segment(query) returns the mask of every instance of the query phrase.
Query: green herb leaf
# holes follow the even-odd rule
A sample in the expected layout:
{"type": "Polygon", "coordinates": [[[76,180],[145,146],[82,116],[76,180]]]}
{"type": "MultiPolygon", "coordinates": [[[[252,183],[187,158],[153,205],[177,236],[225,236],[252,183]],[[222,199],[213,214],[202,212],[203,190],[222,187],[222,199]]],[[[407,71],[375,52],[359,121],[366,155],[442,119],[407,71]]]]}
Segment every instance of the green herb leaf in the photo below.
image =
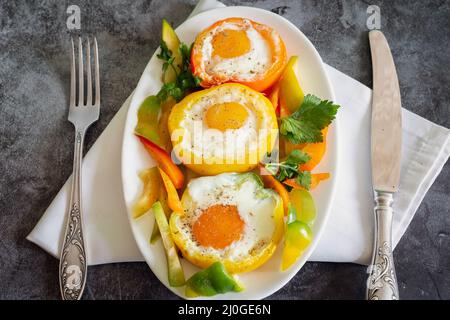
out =
{"type": "Polygon", "coordinates": [[[294,150],[290,153],[285,162],[293,163],[299,165],[303,164],[309,161],[311,158],[309,155],[301,150],[295,149],[297,150],[294,150]]]}
{"type": "Polygon", "coordinates": [[[300,171],[299,170],[298,175],[296,178],[296,182],[301,186],[307,190],[309,190],[311,186],[311,172],[309,171],[300,171]]]}
{"type": "Polygon", "coordinates": [[[307,95],[299,109],[289,116],[281,119],[280,132],[282,135],[286,136],[289,141],[295,144],[306,143],[313,143],[322,142],[323,138],[321,130],[328,126],[335,118],[337,111],[340,106],[328,100],[321,100],[317,97],[313,95],[307,95]]]}
{"type": "Polygon", "coordinates": [[[285,179],[289,179],[294,177],[298,175],[299,171],[299,166],[309,161],[311,157],[306,153],[300,150],[293,150],[286,159],[285,161],[278,163],[270,163],[266,164],[266,169],[275,176],[277,180],[281,182],[285,180],[285,179]]]}
{"type": "Polygon", "coordinates": [[[168,84],[164,84],[156,96],[159,100],[161,102],[165,101],[168,97],[173,97],[176,101],[180,101],[184,96],[185,92],[179,87],[178,87],[176,83],[166,83],[168,84]]]}
{"type": "Polygon", "coordinates": [[[157,57],[162,60],[165,61],[169,60],[172,56],[172,52],[168,47],[166,43],[162,40],[161,40],[160,44],[160,48],[161,50],[159,54],[157,54],[157,57]]]}
{"type": "Polygon", "coordinates": [[[175,72],[176,76],[175,82],[165,83],[156,96],[159,99],[160,103],[171,97],[178,102],[191,91],[198,89],[201,81],[201,79],[192,74],[190,62],[190,56],[192,45],[190,47],[183,43],[181,43],[178,49],[182,58],[182,63],[179,73],[174,65],[175,58],[165,42],[161,39],[160,48],[160,53],[156,56],[163,61],[162,71],[165,72],[168,68],[172,68],[175,72]]]}

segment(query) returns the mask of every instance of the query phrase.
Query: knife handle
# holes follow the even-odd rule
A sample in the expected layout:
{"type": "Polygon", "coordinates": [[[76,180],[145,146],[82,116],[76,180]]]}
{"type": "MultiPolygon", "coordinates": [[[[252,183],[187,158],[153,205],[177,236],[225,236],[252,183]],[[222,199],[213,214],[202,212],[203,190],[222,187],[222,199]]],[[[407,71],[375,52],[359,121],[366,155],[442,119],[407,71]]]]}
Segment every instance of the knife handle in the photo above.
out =
{"type": "Polygon", "coordinates": [[[399,298],[397,279],[395,271],[392,249],[392,230],[393,210],[392,206],[393,200],[393,194],[388,192],[378,191],[374,191],[375,205],[374,213],[375,215],[375,233],[374,246],[372,258],[372,263],[369,268],[369,277],[367,283],[367,300],[398,300],[399,298]]]}

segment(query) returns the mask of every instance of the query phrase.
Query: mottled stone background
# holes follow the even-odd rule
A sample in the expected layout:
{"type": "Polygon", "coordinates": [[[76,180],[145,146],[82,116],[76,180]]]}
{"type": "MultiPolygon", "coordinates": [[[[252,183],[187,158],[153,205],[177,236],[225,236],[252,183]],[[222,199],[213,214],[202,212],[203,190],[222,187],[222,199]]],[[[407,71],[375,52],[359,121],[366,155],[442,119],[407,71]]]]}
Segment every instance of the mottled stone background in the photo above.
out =
{"type": "MultiPolygon", "coordinates": [[[[72,1],[1,1],[0,6],[0,220],[0,299],[59,299],[58,278],[58,261],[25,239],[71,172],[73,135],[72,127],[67,120],[67,94],[69,90],[69,33],[66,27],[66,8],[71,4],[78,4],[82,11],[82,30],[84,34],[95,34],[99,40],[102,78],[102,108],[100,120],[92,126],[87,135],[87,147],[90,147],[134,88],[148,60],[158,45],[161,19],[165,17],[175,25],[180,24],[194,7],[196,1],[166,0],[144,0],[72,1]]],[[[366,25],[366,9],[370,3],[381,7],[382,28],[389,40],[397,65],[404,107],[440,125],[450,127],[450,44],[450,1],[310,1],[259,0],[255,1],[224,1],[228,5],[242,4],[271,10],[289,19],[309,37],[326,62],[371,87],[371,68],[366,25]]],[[[401,298],[409,299],[450,299],[450,221],[449,208],[450,172],[447,164],[425,198],[409,228],[395,252],[401,298]]],[[[307,263],[297,276],[270,299],[360,299],[365,296],[366,267],[348,264],[307,263]]],[[[147,299],[176,298],[155,277],[144,262],[90,267],[85,299],[147,299]]]]}

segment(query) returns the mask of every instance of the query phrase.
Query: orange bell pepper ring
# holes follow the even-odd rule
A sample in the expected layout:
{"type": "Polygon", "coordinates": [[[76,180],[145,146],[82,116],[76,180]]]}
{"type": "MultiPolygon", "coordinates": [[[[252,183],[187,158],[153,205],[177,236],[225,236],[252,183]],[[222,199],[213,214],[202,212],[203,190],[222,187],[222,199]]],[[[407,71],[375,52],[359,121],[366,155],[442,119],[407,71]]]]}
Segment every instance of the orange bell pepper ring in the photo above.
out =
{"type": "Polygon", "coordinates": [[[158,164],[159,166],[169,177],[176,189],[180,189],[184,184],[184,178],[183,174],[181,170],[172,160],[169,154],[163,149],[154,143],[144,137],[138,135],[138,137],[146,149],[158,164]]]}
{"type": "MultiPolygon", "coordinates": [[[[320,173],[316,174],[311,174],[311,184],[309,190],[311,190],[317,187],[320,182],[329,178],[331,174],[327,173],[320,173]]],[[[295,189],[306,189],[300,185],[296,182],[296,179],[286,179],[288,180],[283,181],[283,183],[295,189]]]]}

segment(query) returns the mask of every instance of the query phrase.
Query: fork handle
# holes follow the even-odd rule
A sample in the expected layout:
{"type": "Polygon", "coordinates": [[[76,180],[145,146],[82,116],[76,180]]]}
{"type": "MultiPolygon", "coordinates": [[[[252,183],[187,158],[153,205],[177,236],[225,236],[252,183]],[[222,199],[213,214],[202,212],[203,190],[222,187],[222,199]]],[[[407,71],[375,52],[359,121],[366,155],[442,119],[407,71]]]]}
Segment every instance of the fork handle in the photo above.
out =
{"type": "Polygon", "coordinates": [[[399,300],[398,286],[392,251],[392,230],[393,210],[392,206],[393,200],[393,194],[388,192],[376,191],[374,193],[376,206],[374,210],[375,216],[375,234],[372,263],[369,269],[369,277],[367,281],[367,299],[372,300],[399,300]]]}
{"type": "Polygon", "coordinates": [[[79,300],[82,295],[86,281],[87,263],[82,220],[81,191],[81,175],[82,165],[83,145],[85,133],[85,129],[76,128],[75,133],[75,140],[72,187],[70,201],[67,216],[67,222],[60,259],[59,270],[59,278],[61,294],[63,300],[79,300]]]}

